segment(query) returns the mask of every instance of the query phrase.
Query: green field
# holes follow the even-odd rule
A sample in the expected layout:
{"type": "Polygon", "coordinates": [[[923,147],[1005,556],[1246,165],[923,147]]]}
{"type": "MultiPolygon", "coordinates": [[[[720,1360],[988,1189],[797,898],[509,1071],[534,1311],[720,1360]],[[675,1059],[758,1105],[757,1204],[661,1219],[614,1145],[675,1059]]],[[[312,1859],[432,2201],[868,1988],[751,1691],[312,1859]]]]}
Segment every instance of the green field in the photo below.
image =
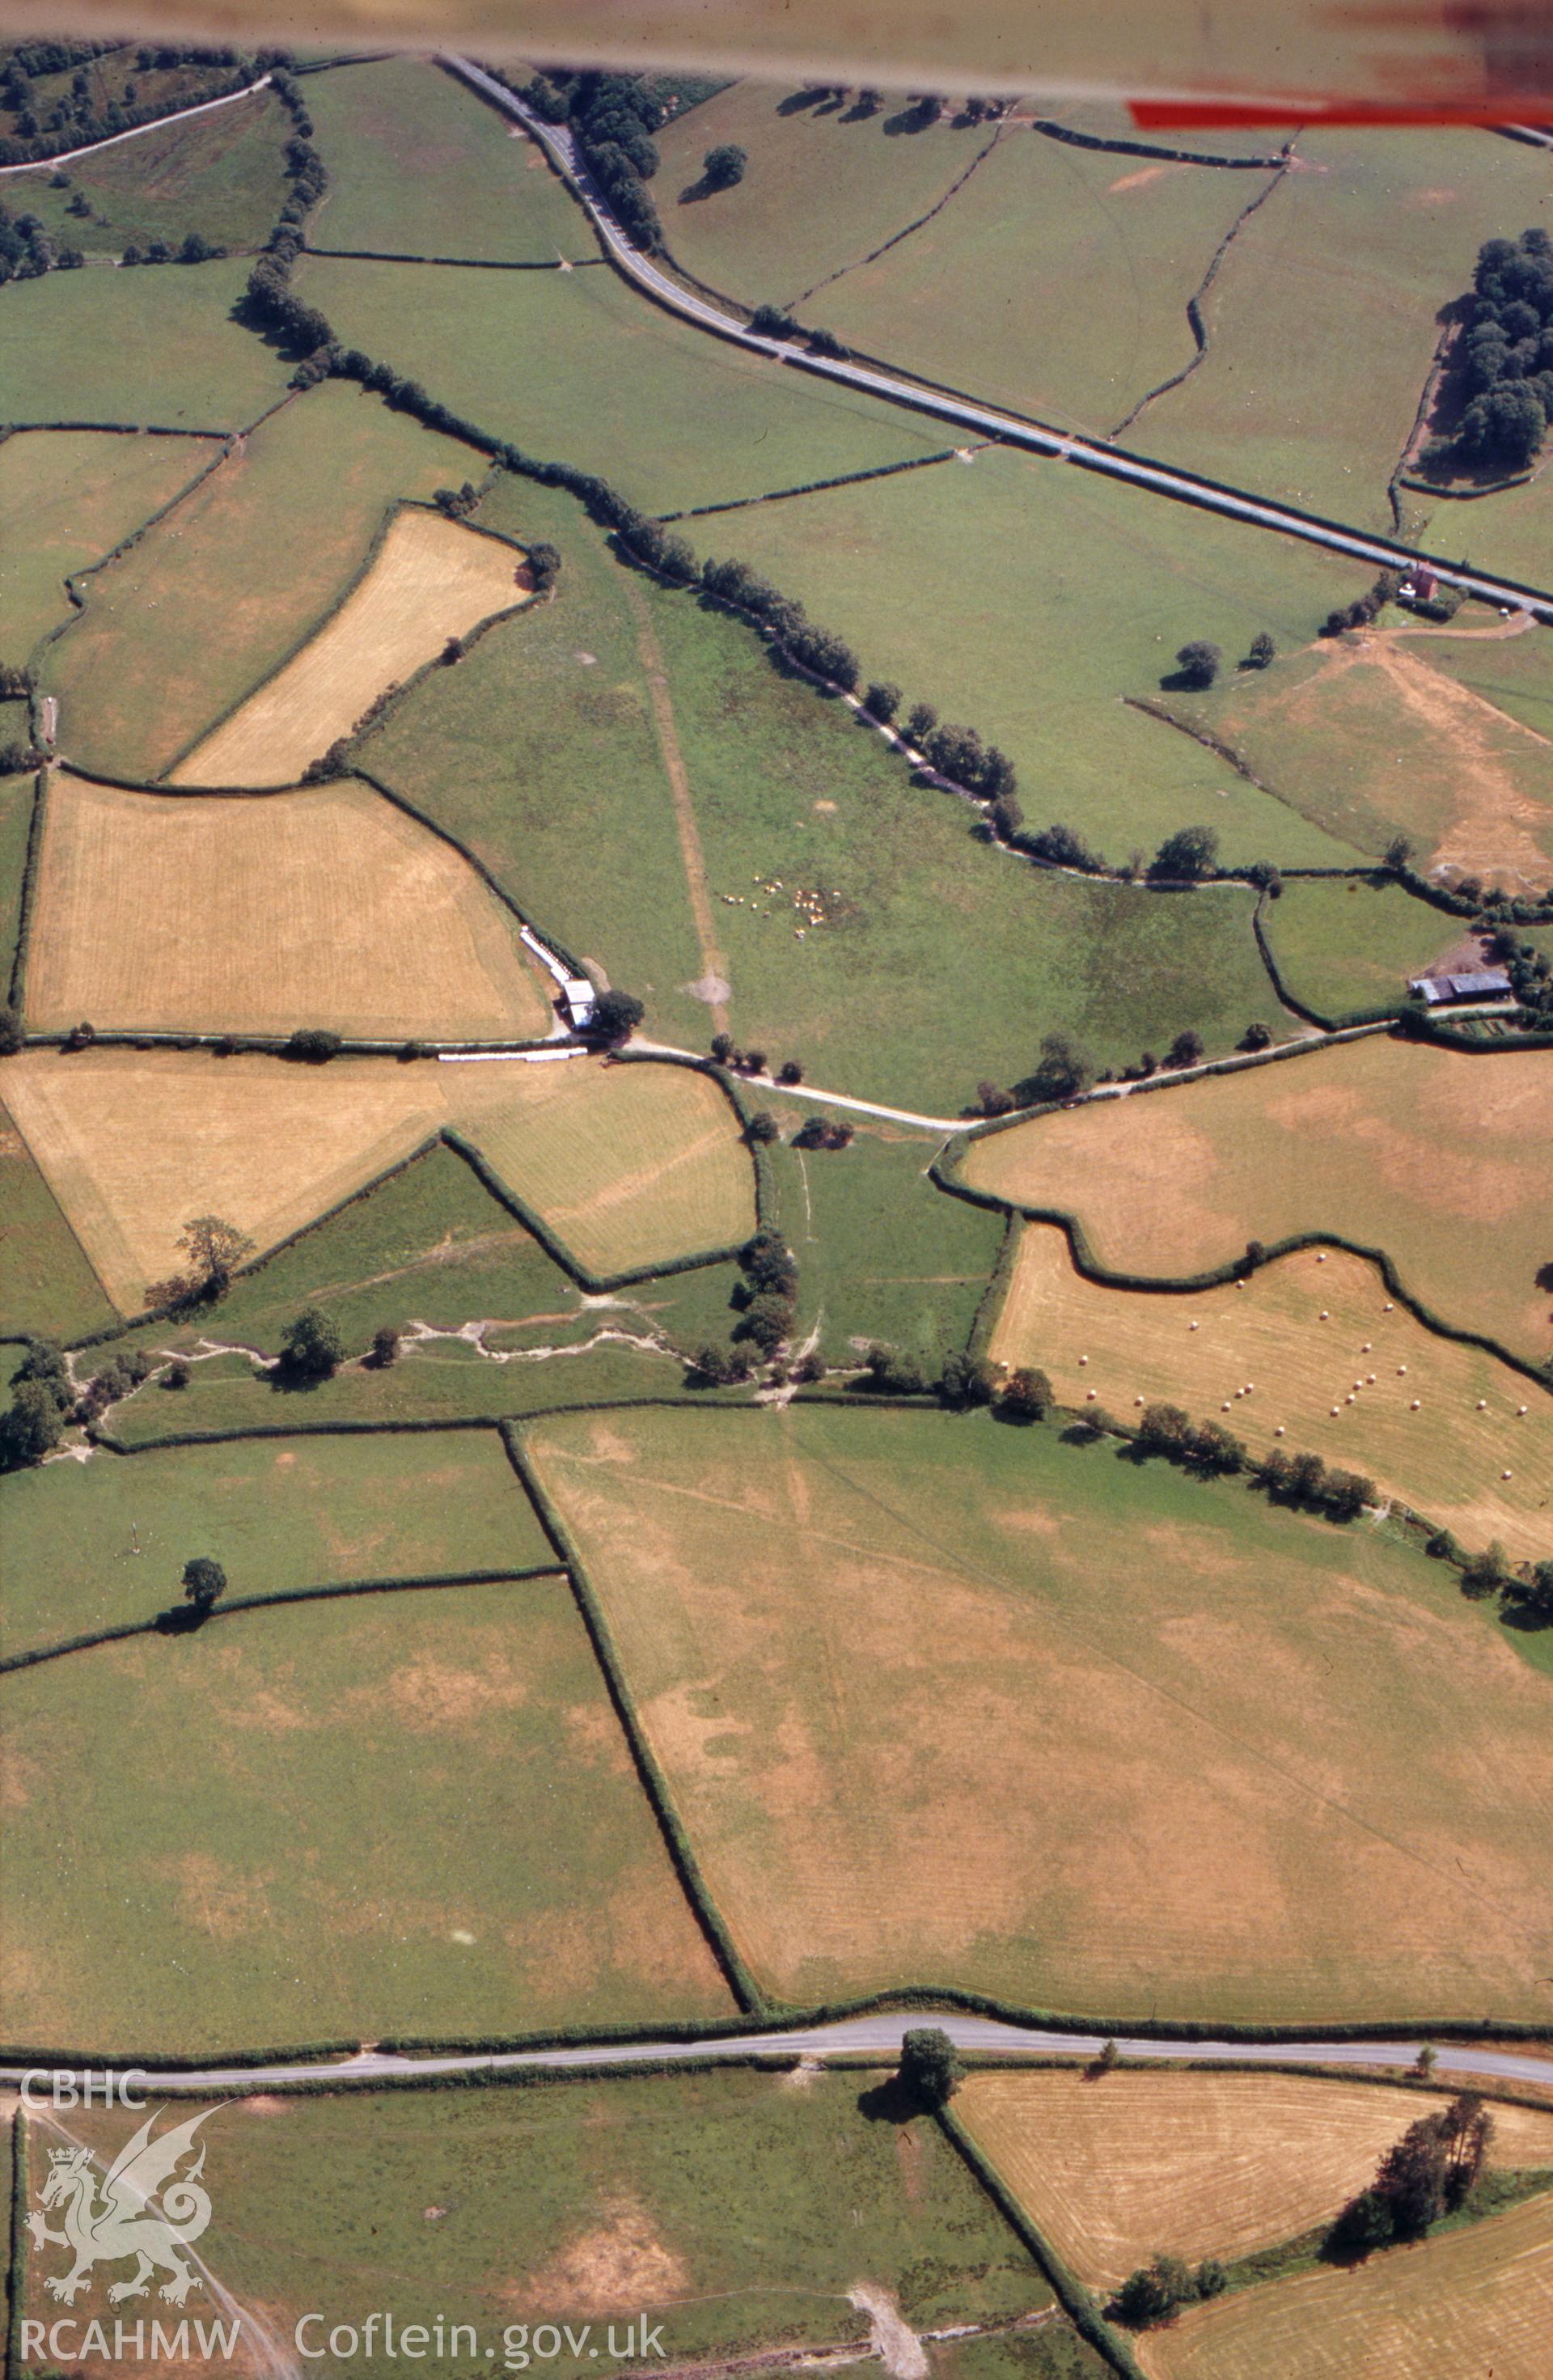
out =
{"type": "MultiPolygon", "coordinates": [[[[438,1434],[418,1445],[413,1462],[403,1436],[277,1438],[56,1463],[12,1474],[0,1486],[8,1575],[0,1614],[6,1655],[128,1621],[147,1621],[180,1602],[182,1565],[196,1554],[212,1556],[224,1567],[231,1597],[259,1595],[348,1580],[523,1570],[549,1564],[554,1558],[495,1432],[438,1434]]],[[[295,1418],[311,1418],[307,1399],[292,1399],[295,1418]]],[[[385,1631],[395,1622],[375,1605],[385,1631]]]]}
{"type": "Polygon", "coordinates": [[[655,511],[740,498],[939,451],[946,441],[932,425],[866,397],[844,393],[729,347],[649,305],[608,271],[479,275],[478,286],[459,269],[314,258],[299,266],[293,284],[307,302],[322,310],[340,339],[416,379],[461,417],[528,454],[601,473],[639,506],[655,511]]]}
{"type": "MultiPolygon", "coordinates": [[[[1549,521],[1552,516],[1545,458],[1532,482],[1464,502],[1438,502],[1414,542],[1448,561],[1468,559],[1534,589],[1546,589],[1553,574],[1548,558],[1549,521]]],[[[1408,502],[1427,506],[1429,499],[1409,490],[1408,502]]]]}
{"type": "Polygon", "coordinates": [[[17,1674],[6,1682],[10,1822],[0,1911],[9,2026],[16,2038],[110,2053],[375,2037],[396,2032],[466,2035],[724,2014],[728,1997],[672,1870],[566,1584],[547,1580],[289,1606],[246,1614],[181,1637],[129,1640],[17,1674]]]}
{"type": "Polygon", "coordinates": [[[1365,878],[1341,880],[1286,880],[1280,896],[1263,909],[1263,929],[1291,994],[1320,1014],[1332,1015],[1403,1002],[1411,978],[1462,941],[1462,923],[1389,882],[1365,878]]]}
{"type": "Polygon", "coordinates": [[[328,615],[361,567],[390,505],[479,473],[479,458],[344,382],[324,383],[280,411],[155,530],[90,585],[87,611],[49,651],[44,675],[61,701],[61,741],[76,759],[111,773],[147,778],[161,773],[328,615]]]}
{"type": "Polygon", "coordinates": [[[1239,216],[1269,185],[1267,174],[1165,165],[1066,145],[1013,128],[940,213],[873,263],[860,264],[810,298],[803,312],[852,346],[974,395],[1095,432],[1112,433],[1149,391],[1188,366],[1196,353],[1185,307],[1239,216]]]}
{"type": "Polygon", "coordinates": [[[0,358],[0,422],[40,425],[88,421],[202,430],[240,431],[283,395],[291,367],[277,352],[231,319],[249,268],[239,260],[109,274],[103,271],[55,273],[11,285],[6,295],[6,334],[0,358]]]}
{"type": "Polygon", "coordinates": [[[0,1209],[6,1220],[0,1227],[0,1334],[35,1333],[70,1339],[111,1325],[115,1314],[67,1222],[6,1111],[0,1105],[0,1209]]]}
{"type": "MultiPolygon", "coordinates": [[[[1386,487],[1406,447],[1439,333],[1438,311],[1468,289],[1476,251],[1484,240],[1551,219],[1547,168],[1534,149],[1476,131],[1436,127],[1424,130],[1308,130],[1297,141],[1300,164],[1238,237],[1205,308],[1211,346],[1202,369],[1147,411],[1128,436],[1134,449],[1372,530],[1392,530],[1386,487]]],[[[1453,557],[1469,533],[1479,566],[1512,568],[1496,551],[1488,520],[1466,532],[1459,519],[1483,506],[1440,505],[1433,526],[1453,557]]]]}
{"type": "MultiPolygon", "coordinates": [[[[512,125],[466,86],[425,58],[397,57],[345,67],[308,78],[305,89],[317,147],[330,171],[331,188],[309,226],[310,240],[323,249],[491,260],[597,259],[598,249],[582,209],[565,196],[536,143],[512,137],[512,125]]],[[[466,300],[473,309],[482,305],[489,284],[483,279],[466,285],[466,300]]]]}
{"type": "Polygon", "coordinates": [[[214,460],[221,449],[205,440],[140,438],[66,432],[38,432],[9,437],[0,446],[0,654],[18,663],[29,656],[43,632],[71,615],[64,580],[101,558],[214,460]]]}
{"type": "MultiPolygon", "coordinates": [[[[860,2107],[884,2078],[868,2070],[806,2078],[740,2068],[448,2093],[411,2092],[226,2103],[206,2125],[209,2188],[219,2212],[210,2248],[222,2280],[244,2305],[259,2303],[288,2341],[298,2316],[322,2304],[331,2323],[354,2324],[389,2301],[398,2325],[441,2316],[478,2325],[476,2352],[512,2325],[592,2322],[594,2369],[613,2318],[618,2342],[632,2317],[650,2317],[673,2361],[867,2339],[867,2317],[847,2295],[857,2284],[886,2291],[916,2329],[1001,2320],[1052,2303],[1030,2256],[929,2117],[872,2120],[860,2107]]],[[[123,2115],[70,2119],[72,2131],[105,2155],[127,2135],[123,2115]]],[[[586,2343],[545,2362],[564,2380],[590,2369],[586,2343]]],[[[390,2370],[381,2352],[351,2357],[358,2371],[390,2370]]],[[[1034,2362],[1028,2380],[1059,2380],[1063,2364],[1034,2362]]],[[[99,2310],[93,2294],[77,2301],[86,2317],[99,2310]]],[[[461,2368],[456,2351],[433,2368],[461,2368]]]]}
{"type": "Polygon", "coordinates": [[[1157,699],[1181,644],[1204,637],[1222,647],[1228,672],[1264,628],[1284,651],[1308,643],[1331,606],[1357,593],[1368,575],[1297,541],[1244,529],[1090,475],[1004,453],[981,453],[971,467],[957,463],[696,523],[698,549],[744,557],[855,647],[867,674],[898,683],[908,705],[926,698],[945,719],[969,722],[1016,762],[1027,824],[1071,823],[1116,865],[1136,846],[1148,854],[1181,824],[1211,824],[1231,864],[1267,856],[1289,866],[1351,864],[1353,851],[1168,724],[1125,707],[1125,697],[1157,699]]]}
{"type": "Polygon", "coordinates": [[[6,178],[6,200],[15,213],[26,209],[40,216],[55,243],[78,246],[89,255],[117,255],[129,244],[163,239],[176,249],[189,232],[199,233],[210,243],[238,250],[261,246],[286,194],[283,152],[293,128],[278,100],[267,91],[188,120],[146,128],[132,141],[115,145],[58,168],[50,165],[6,178]],[[91,212],[85,216],[71,210],[78,194],[88,200],[91,212]],[[67,189],[51,186],[56,169],[68,176],[67,189]]]}
{"type": "Polygon", "coordinates": [[[579,1416],[537,1423],[525,1434],[533,1464],[576,1541],[713,1899],[762,1985],[800,2006],[892,1986],[955,1985],[1053,2011],[1260,2021],[1544,2011],[1550,1921],[1536,1803],[1502,1780],[1546,1762],[1550,1681],[1523,1663],[1449,1573],[1364,1526],[1345,1532],[1098,1442],[979,1417],[872,1411],[858,1404],[764,1413],[579,1416]]]}

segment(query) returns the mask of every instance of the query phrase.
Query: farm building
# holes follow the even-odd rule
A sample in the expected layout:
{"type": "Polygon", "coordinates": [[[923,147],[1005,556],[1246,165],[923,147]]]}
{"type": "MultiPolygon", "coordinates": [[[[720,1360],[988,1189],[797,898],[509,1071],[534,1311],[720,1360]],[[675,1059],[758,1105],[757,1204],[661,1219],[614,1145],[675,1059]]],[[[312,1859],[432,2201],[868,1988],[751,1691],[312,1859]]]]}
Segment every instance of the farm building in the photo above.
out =
{"type": "Polygon", "coordinates": [[[1496,998],[1509,996],[1512,988],[1508,975],[1503,969],[1490,969],[1433,978],[1427,977],[1413,979],[1409,990],[1431,1006],[1450,1002],[1496,998]]]}

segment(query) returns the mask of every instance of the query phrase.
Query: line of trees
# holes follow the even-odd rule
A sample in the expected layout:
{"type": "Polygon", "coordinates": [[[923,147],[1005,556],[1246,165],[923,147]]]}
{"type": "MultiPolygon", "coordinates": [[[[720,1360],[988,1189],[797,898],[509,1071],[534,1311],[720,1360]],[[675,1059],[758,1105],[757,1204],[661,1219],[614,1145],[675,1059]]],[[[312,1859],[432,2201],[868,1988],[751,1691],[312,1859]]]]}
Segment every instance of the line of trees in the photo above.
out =
{"type": "Polygon", "coordinates": [[[1466,401],[1454,437],[1432,440],[1421,460],[1425,473],[1443,475],[1455,470],[1523,471],[1535,459],[1553,414],[1553,240],[1545,227],[1534,225],[1516,239],[1495,237],[1482,245],[1474,268],[1473,291],[1459,306],[1468,323],[1454,361],[1466,401]]]}

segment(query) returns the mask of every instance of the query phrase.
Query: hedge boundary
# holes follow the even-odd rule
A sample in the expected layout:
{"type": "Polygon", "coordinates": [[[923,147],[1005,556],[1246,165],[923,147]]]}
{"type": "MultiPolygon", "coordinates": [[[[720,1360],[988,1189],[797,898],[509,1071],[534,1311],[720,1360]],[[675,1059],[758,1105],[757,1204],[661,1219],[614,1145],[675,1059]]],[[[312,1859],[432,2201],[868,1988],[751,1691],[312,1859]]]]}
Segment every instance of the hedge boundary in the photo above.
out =
{"type": "MultiPolygon", "coordinates": [[[[627,1047],[613,1054],[613,1063],[663,1063],[702,1075],[715,1083],[732,1109],[752,1164],[757,1230],[780,1229],[778,1196],[767,1147],[750,1136],[750,1128],[755,1112],[743,1080],[712,1059],[677,1051],[637,1050],[627,1047]]],[[[745,1243],[741,1243],[724,1254],[736,1258],[745,1243]]]]}
{"type": "Polygon", "coordinates": [[[335,249],[322,247],[309,240],[304,243],[305,253],[328,260],[348,261],[364,261],[413,265],[432,265],[447,268],[504,272],[555,272],[596,266],[605,261],[601,255],[564,261],[493,259],[483,259],[359,249],[335,249]]]}
{"type": "Polygon", "coordinates": [[[48,770],[46,762],[36,771],[32,806],[18,897],[16,935],[8,982],[8,1004],[24,1018],[26,977],[36,892],[36,881],[46,820],[48,770]]]}
{"type": "Polygon", "coordinates": [[[198,1623],[185,1621],[185,1630],[159,1625],[167,1616],[165,1610],[144,1621],[124,1622],[0,1658],[0,1676],[44,1664],[68,1654],[145,1634],[199,1633],[211,1621],[269,1607],[405,1591],[514,1584],[564,1574],[552,1565],[538,1565],[520,1570],[407,1575],[400,1578],[354,1579],[310,1586],[276,1590],[222,1600],[211,1608],[198,1623]]]}
{"type": "Polygon", "coordinates": [[[1076,147],[1102,152],[1230,170],[1273,170],[1285,161],[1278,154],[1234,156],[1218,155],[1116,137],[1106,137],[1082,132],[1051,119],[1037,117],[1030,119],[1030,129],[1076,147]]]}
{"type": "Polygon", "coordinates": [[[952,461],[960,450],[951,447],[886,465],[841,474],[823,480],[791,485],[751,496],[689,507],[683,510],[652,516],[661,526],[749,509],[795,498],[908,473],[952,461]]]}
{"type": "Polygon", "coordinates": [[[504,1421],[498,1428],[511,1465],[528,1496],[541,1525],[567,1575],[643,1788],[657,1820],[678,1880],[740,2010],[760,2016],[768,2002],[727,1929],[673,1801],[667,1780],[653,1752],[596,1592],[564,1523],[535,1471],[516,1423],[504,1421]]]}
{"type": "Polygon", "coordinates": [[[1011,1208],[1006,1213],[1004,1232],[996,1259],[978,1303],[965,1346],[965,1355],[973,1362],[985,1361],[1016,1265],[1025,1224],[1025,1216],[1011,1208]]]}
{"type": "Polygon", "coordinates": [[[25,2241],[25,2209],[28,2196],[27,2110],[18,2099],[12,2119],[9,2219],[7,2228],[7,2319],[5,2361],[6,2380],[20,2380],[25,2367],[21,2352],[27,2253],[25,2241]]]}
{"type": "Polygon", "coordinates": [[[1325,1014],[1302,1000],[1289,986],[1271,941],[1268,913],[1269,895],[1265,888],[1253,910],[1252,928],[1257,949],[1280,1003],[1293,1014],[1329,1035],[1358,1026],[1398,1022],[1407,1005],[1405,994],[1389,1005],[1325,1014]]]}

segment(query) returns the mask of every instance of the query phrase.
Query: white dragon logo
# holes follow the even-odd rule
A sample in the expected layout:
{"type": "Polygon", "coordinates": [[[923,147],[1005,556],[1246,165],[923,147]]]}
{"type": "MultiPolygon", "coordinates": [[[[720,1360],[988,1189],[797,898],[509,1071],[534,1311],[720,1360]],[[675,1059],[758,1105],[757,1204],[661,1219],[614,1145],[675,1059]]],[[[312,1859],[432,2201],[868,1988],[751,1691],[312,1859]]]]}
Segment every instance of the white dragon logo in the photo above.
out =
{"type": "Polygon", "coordinates": [[[174,2180],[178,2162],[193,2148],[193,2137],[210,2108],[153,2138],[154,2112],[117,2155],[100,2187],[89,2149],[77,2145],[50,2150],[50,2171],[40,2194],[42,2211],[64,2205],[64,2230],[49,2229],[43,2212],[34,2210],[26,2217],[35,2253],[50,2243],[68,2248],[76,2259],[68,2273],[46,2277],[44,2287],[55,2299],[72,2304],[98,2263],[138,2258],[136,2274],[108,2289],[110,2303],[147,2294],[154,2272],[164,2271],[171,2277],[160,2289],[160,2297],[180,2307],[201,2280],[179,2252],[203,2232],[212,2217],[211,2199],[198,2182],[204,2167],[204,2143],[186,2176],[174,2180]],[[159,2210],[150,2203],[160,2195],[159,2210]]]}

